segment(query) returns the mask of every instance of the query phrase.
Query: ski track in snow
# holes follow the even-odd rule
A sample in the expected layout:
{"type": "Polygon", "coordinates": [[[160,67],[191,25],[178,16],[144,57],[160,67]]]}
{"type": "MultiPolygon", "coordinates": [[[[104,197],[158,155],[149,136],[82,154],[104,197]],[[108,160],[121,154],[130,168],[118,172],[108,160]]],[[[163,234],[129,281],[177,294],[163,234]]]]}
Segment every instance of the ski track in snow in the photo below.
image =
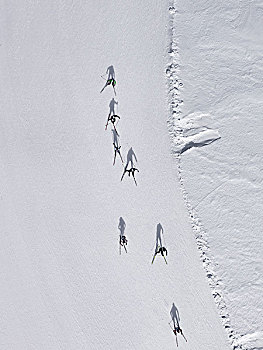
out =
{"type": "MultiPolygon", "coordinates": [[[[188,198],[188,194],[184,185],[183,170],[181,164],[181,154],[193,147],[201,147],[209,144],[220,138],[218,131],[212,129],[207,126],[210,116],[202,113],[192,113],[186,116],[182,116],[181,106],[184,102],[180,96],[183,88],[183,83],[180,77],[180,62],[178,41],[176,37],[176,17],[179,13],[176,9],[176,1],[171,1],[169,8],[170,15],[169,32],[170,38],[169,51],[170,61],[167,66],[166,71],[168,90],[168,99],[170,107],[168,123],[168,129],[171,137],[172,147],[172,153],[174,154],[178,167],[178,174],[182,192],[185,203],[188,210],[200,255],[212,293],[215,302],[223,325],[228,335],[231,345],[234,350],[251,350],[256,348],[246,347],[243,344],[248,344],[250,340],[260,339],[262,335],[256,334],[242,336],[236,333],[232,326],[230,317],[221,287],[222,283],[216,274],[214,268],[216,263],[209,247],[207,233],[200,220],[197,212],[191,205],[188,198]]],[[[257,349],[263,349],[259,343],[257,349]]]]}

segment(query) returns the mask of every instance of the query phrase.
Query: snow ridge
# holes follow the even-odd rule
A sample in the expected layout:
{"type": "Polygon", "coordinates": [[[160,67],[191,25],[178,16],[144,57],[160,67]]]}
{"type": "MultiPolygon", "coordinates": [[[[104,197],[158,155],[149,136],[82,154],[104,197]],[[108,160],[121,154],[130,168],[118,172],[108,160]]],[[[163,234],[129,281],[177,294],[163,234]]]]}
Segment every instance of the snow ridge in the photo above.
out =
{"type": "MultiPolygon", "coordinates": [[[[209,144],[215,141],[220,138],[218,131],[214,130],[207,126],[209,119],[211,119],[210,115],[201,113],[192,113],[181,118],[179,116],[174,127],[173,152],[181,154],[190,149],[194,147],[201,147],[209,144]]],[[[175,106],[176,108],[180,106],[175,106]]]]}
{"type": "Polygon", "coordinates": [[[194,147],[201,147],[209,144],[220,138],[219,132],[207,126],[211,118],[210,114],[196,113],[192,113],[188,115],[182,116],[181,105],[183,105],[183,101],[180,97],[180,91],[183,86],[183,84],[178,75],[179,68],[178,51],[178,44],[175,37],[175,28],[174,24],[175,17],[178,13],[175,6],[174,0],[172,0],[169,7],[170,17],[169,33],[171,38],[169,45],[170,62],[166,69],[166,74],[169,82],[168,84],[170,100],[170,109],[171,117],[168,123],[169,131],[172,136],[172,151],[176,154],[181,154],[194,147]]]}
{"type": "Polygon", "coordinates": [[[168,52],[170,57],[166,70],[166,74],[168,83],[168,99],[170,107],[168,121],[168,129],[171,136],[172,144],[172,151],[177,161],[179,178],[184,200],[188,210],[200,255],[212,293],[214,299],[223,325],[227,332],[231,345],[234,350],[249,350],[242,345],[243,341],[241,336],[237,334],[231,326],[230,318],[221,288],[222,283],[217,276],[215,272],[215,263],[208,243],[207,234],[196,212],[190,204],[187,192],[184,185],[183,174],[181,163],[181,154],[193,147],[201,147],[209,144],[220,138],[219,132],[204,125],[204,121],[209,120],[210,116],[206,114],[198,113],[193,113],[187,116],[182,117],[182,112],[181,108],[183,101],[180,96],[183,88],[183,84],[180,78],[180,71],[178,43],[176,36],[176,17],[179,13],[176,9],[176,0],[171,0],[169,8],[170,15],[169,22],[169,33],[170,39],[168,52]]]}

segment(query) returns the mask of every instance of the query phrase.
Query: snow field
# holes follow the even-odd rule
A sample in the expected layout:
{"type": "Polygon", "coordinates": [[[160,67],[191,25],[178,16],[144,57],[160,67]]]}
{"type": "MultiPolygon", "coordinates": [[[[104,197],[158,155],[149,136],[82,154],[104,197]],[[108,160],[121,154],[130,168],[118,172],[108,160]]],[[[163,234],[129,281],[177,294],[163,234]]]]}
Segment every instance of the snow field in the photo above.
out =
{"type": "Polygon", "coordinates": [[[175,338],[168,324],[172,305],[178,307],[180,323],[188,342],[178,335],[179,349],[229,349],[228,339],[220,322],[199,258],[188,215],[176,177],[177,169],[170,154],[170,143],[166,122],[168,116],[165,68],[167,61],[167,44],[168,2],[147,2],[113,1],[65,2],[5,3],[1,16],[2,36],[1,57],[3,64],[1,71],[1,93],[3,98],[1,120],[1,206],[2,220],[1,279],[1,348],[6,349],[160,349],[172,349],[176,348],[175,338]],[[104,81],[99,77],[111,63],[116,70],[118,111],[121,118],[118,124],[123,157],[132,146],[138,160],[138,188],[127,175],[120,183],[123,169],[119,160],[113,168],[112,131],[104,131],[113,90],[108,87],[100,94],[104,81]],[[163,226],[165,244],[168,250],[168,266],[160,256],[151,264],[158,222],[163,226]],[[125,232],[129,241],[127,254],[119,255],[118,244],[119,237],[118,224],[121,216],[126,223],[125,232]]]}

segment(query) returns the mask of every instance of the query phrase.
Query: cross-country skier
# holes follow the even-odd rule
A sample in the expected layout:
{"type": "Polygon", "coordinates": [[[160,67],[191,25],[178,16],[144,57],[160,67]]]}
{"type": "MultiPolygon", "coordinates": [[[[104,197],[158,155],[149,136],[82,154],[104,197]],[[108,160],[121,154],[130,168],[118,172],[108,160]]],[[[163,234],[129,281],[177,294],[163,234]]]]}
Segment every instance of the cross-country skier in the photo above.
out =
{"type": "Polygon", "coordinates": [[[118,136],[120,135],[118,133],[115,126],[116,118],[120,119],[121,118],[117,115],[112,115],[112,116],[109,114],[106,125],[105,124],[105,129],[106,131],[109,123],[110,122],[111,122],[115,131],[118,136]]]}
{"type": "Polygon", "coordinates": [[[121,248],[122,246],[125,250],[127,254],[127,249],[126,247],[128,243],[128,241],[126,237],[127,236],[121,235],[120,236],[119,240],[120,248],[120,255],[121,253],[121,248]]]}
{"type": "MultiPolygon", "coordinates": [[[[177,334],[181,334],[187,343],[187,340],[183,333],[183,332],[179,325],[173,329],[173,331],[177,338],[177,334]]],[[[177,345],[178,347],[178,343],[177,341],[177,345]]]]}
{"type": "Polygon", "coordinates": [[[166,248],[161,246],[159,246],[159,248],[156,252],[156,254],[161,253],[161,254],[163,257],[165,252],[166,256],[167,256],[168,253],[166,248]]]}
{"type": "Polygon", "coordinates": [[[126,248],[128,241],[125,235],[124,236],[125,227],[126,229],[126,224],[122,217],[120,217],[119,222],[119,223],[118,227],[120,231],[119,240],[119,247],[120,247],[119,251],[121,255],[121,248],[122,246],[125,250],[127,254],[127,248],[126,248]]]}
{"type": "Polygon", "coordinates": [[[113,165],[115,165],[115,162],[117,154],[118,153],[122,162],[123,165],[123,159],[120,151],[121,147],[119,144],[119,137],[117,133],[114,129],[112,129],[113,139],[114,152],[114,156],[113,165]]]}
{"type": "Polygon", "coordinates": [[[166,264],[168,264],[166,259],[165,254],[167,257],[167,253],[168,253],[166,248],[162,246],[160,246],[158,245],[156,250],[155,251],[152,262],[152,265],[154,261],[157,254],[161,253],[161,255],[162,255],[164,259],[166,264]]]}
{"type": "Polygon", "coordinates": [[[176,337],[176,342],[178,347],[178,345],[177,334],[181,334],[187,343],[187,340],[183,333],[183,332],[179,324],[180,321],[179,312],[177,308],[173,302],[173,304],[170,313],[172,319],[169,323],[170,326],[174,333],[176,337]],[[173,327],[171,326],[171,322],[173,322],[173,327]]]}
{"type": "Polygon", "coordinates": [[[166,248],[162,245],[162,240],[163,228],[161,224],[159,223],[157,224],[156,239],[156,243],[154,255],[152,261],[152,265],[155,259],[156,255],[160,253],[163,257],[167,265],[167,261],[165,255],[167,256],[168,253],[166,248]]]}
{"type": "Polygon", "coordinates": [[[118,153],[122,162],[123,165],[123,161],[120,151],[121,146],[119,146],[114,143],[113,142],[114,150],[114,158],[113,165],[115,165],[115,162],[117,153],[118,153]]]}
{"type": "Polygon", "coordinates": [[[129,177],[130,177],[131,174],[133,178],[136,185],[137,187],[137,183],[135,177],[135,171],[136,171],[140,172],[139,171],[137,168],[133,167],[129,169],[126,169],[125,167],[123,174],[121,178],[121,182],[123,178],[126,172],[127,172],[129,177]]]}
{"type": "Polygon", "coordinates": [[[128,241],[126,237],[127,236],[122,235],[124,236],[120,236],[120,245],[123,246],[127,245],[128,241]]]}

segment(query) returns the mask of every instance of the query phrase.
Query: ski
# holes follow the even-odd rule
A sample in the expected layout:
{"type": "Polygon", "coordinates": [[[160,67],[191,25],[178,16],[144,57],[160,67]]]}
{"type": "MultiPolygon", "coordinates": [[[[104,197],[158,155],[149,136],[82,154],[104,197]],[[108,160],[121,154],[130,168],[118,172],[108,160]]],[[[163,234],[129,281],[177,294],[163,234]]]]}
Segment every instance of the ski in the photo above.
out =
{"type": "Polygon", "coordinates": [[[168,263],[164,255],[163,256],[164,259],[166,263],[167,265],[168,263]]]}
{"type": "Polygon", "coordinates": [[[122,175],[121,180],[122,181],[126,171],[125,169],[122,175]]]}
{"type": "Polygon", "coordinates": [[[176,337],[176,342],[178,347],[178,345],[177,334],[181,334],[187,343],[187,340],[183,333],[182,329],[180,328],[179,323],[177,327],[176,328],[174,324],[175,329],[174,327],[174,329],[172,328],[170,323],[171,321],[168,323],[173,331],[173,333],[174,333],[176,337]]]}
{"type": "Polygon", "coordinates": [[[182,335],[186,342],[187,342],[187,340],[182,331],[181,333],[182,335]]]}

